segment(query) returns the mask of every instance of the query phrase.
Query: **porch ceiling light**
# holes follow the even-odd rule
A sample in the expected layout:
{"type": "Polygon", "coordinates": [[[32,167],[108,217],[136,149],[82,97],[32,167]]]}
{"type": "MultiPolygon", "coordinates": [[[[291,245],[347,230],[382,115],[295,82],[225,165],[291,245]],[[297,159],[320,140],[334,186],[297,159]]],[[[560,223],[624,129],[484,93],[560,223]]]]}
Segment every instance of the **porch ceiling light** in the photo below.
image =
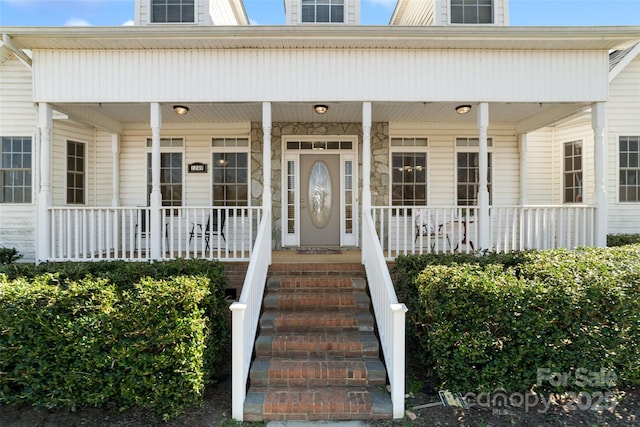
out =
{"type": "Polygon", "coordinates": [[[176,113],[182,116],[187,114],[189,110],[189,108],[185,106],[181,105],[174,105],[173,108],[175,112],[176,113]]]}
{"type": "Polygon", "coordinates": [[[462,115],[466,114],[470,112],[472,107],[471,105],[460,105],[455,108],[458,114],[462,115]]]}
{"type": "Polygon", "coordinates": [[[314,110],[317,114],[318,114],[322,115],[326,113],[328,109],[328,106],[326,105],[318,104],[313,106],[314,110]]]}

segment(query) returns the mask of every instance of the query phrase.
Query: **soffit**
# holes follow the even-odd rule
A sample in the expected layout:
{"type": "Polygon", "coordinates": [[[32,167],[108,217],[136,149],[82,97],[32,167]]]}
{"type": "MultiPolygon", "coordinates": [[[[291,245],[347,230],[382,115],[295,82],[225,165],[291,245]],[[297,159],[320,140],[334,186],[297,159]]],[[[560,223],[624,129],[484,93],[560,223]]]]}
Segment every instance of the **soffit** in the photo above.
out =
{"type": "Polygon", "coordinates": [[[407,26],[332,26],[323,25],[303,26],[243,26],[181,27],[162,26],[129,27],[4,27],[1,31],[11,36],[15,46],[25,49],[314,49],[496,49],[521,50],[604,50],[623,49],[640,40],[640,27],[456,27],[434,26],[425,27],[407,26]]]}

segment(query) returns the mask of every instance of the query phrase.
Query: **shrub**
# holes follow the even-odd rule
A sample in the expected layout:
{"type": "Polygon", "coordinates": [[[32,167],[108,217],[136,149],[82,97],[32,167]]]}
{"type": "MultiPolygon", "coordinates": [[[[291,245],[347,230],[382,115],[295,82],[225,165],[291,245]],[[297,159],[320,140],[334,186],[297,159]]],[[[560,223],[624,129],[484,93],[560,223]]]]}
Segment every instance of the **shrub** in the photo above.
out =
{"type": "Polygon", "coordinates": [[[633,244],[640,244],[640,234],[613,234],[611,235],[607,235],[607,247],[614,247],[633,244]]]}
{"type": "Polygon", "coordinates": [[[7,265],[19,260],[22,256],[15,248],[15,247],[10,249],[5,247],[0,247],[0,265],[7,265]]]}
{"type": "MultiPolygon", "coordinates": [[[[637,296],[640,290],[640,245],[614,249],[582,249],[574,252],[561,250],[515,254],[502,257],[503,263],[493,263],[501,256],[493,255],[476,257],[477,262],[465,257],[440,258],[408,257],[398,260],[394,270],[396,281],[413,309],[407,327],[417,338],[425,368],[436,376],[441,385],[460,391],[490,391],[500,387],[514,391],[526,391],[536,386],[538,368],[549,368],[551,372],[572,373],[565,390],[581,388],[575,380],[575,369],[580,368],[599,373],[602,369],[615,372],[619,385],[639,385],[640,381],[640,305],[637,296]],[[411,287],[410,279],[425,261],[426,265],[411,287]]],[[[560,390],[545,382],[538,389],[560,390]]]]}
{"type": "Polygon", "coordinates": [[[228,333],[227,312],[224,291],[227,281],[220,263],[197,260],[179,260],[152,264],[116,262],[46,264],[35,267],[13,265],[3,269],[13,275],[0,274],[0,379],[0,403],[29,402],[39,406],[56,407],[114,404],[121,408],[136,406],[150,408],[167,417],[178,414],[186,406],[200,402],[205,380],[213,375],[215,363],[222,355],[228,333]]]}

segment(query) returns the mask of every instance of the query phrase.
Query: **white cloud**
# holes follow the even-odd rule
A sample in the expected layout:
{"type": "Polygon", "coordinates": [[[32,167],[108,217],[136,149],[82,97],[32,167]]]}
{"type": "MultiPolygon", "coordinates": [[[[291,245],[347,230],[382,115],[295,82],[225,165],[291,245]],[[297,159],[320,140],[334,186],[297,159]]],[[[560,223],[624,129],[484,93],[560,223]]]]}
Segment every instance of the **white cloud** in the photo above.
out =
{"type": "Polygon", "coordinates": [[[377,4],[390,9],[394,8],[397,2],[397,0],[368,0],[369,2],[373,4],[377,4]]]}
{"type": "Polygon", "coordinates": [[[123,26],[133,26],[134,24],[134,20],[129,20],[125,21],[122,25],[123,26]]]}
{"type": "Polygon", "coordinates": [[[85,20],[80,18],[70,18],[65,22],[64,26],[92,26],[92,24],[91,24],[85,20]]]}

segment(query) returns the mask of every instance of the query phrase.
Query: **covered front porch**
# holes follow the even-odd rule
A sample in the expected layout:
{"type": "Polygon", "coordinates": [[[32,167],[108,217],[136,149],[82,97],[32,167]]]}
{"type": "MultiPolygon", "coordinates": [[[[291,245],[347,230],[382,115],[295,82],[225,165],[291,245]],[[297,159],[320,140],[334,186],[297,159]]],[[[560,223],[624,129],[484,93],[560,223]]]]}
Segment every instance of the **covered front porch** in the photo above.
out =
{"type": "MultiPolygon", "coordinates": [[[[272,210],[272,249],[327,245],[306,240],[301,224],[306,206],[299,163],[304,155],[335,155],[342,162],[333,173],[340,176],[335,186],[339,239],[329,246],[361,247],[363,213],[369,210],[386,260],[403,254],[439,252],[508,251],[604,244],[606,217],[604,185],[603,103],[562,105],[474,103],[471,114],[461,115],[455,111],[455,103],[329,103],[329,113],[317,115],[311,104],[265,102],[240,105],[216,104],[191,104],[188,116],[175,115],[170,104],[106,105],[40,104],[40,172],[38,260],[82,260],[109,259],[144,260],[194,257],[246,262],[252,255],[258,226],[266,208],[272,210]],[[560,204],[556,188],[541,197],[539,173],[530,166],[541,160],[531,156],[537,149],[531,136],[540,127],[562,120],[570,112],[591,107],[592,142],[584,146],[594,163],[585,165],[579,203],[560,204]],[[66,170],[53,161],[72,121],[94,126],[97,138],[88,144],[86,166],[96,175],[83,205],[64,203],[63,182],[53,183],[66,170]],[[242,172],[237,166],[234,198],[220,192],[213,174],[227,173],[217,162],[236,152],[246,153],[242,172]],[[163,153],[178,153],[176,193],[169,193],[163,153]],[[402,161],[422,161],[420,186],[405,182],[409,166],[394,164],[398,158],[402,161]],[[458,163],[461,155],[473,154],[475,163],[463,171],[458,163]],[[460,203],[460,186],[475,193],[460,203]],[[180,140],[180,147],[166,148],[166,141],[180,140]],[[229,147],[218,145],[230,141],[247,145],[229,147]],[[193,167],[204,169],[205,174],[190,173],[193,167]],[[137,147],[147,139],[146,150],[137,147]],[[434,123],[432,117],[442,117],[442,122],[434,123]],[[146,173],[139,173],[147,159],[146,173]],[[473,146],[459,147],[461,140],[473,146]]],[[[542,159],[550,164],[561,161],[549,155],[542,159]]]]}

